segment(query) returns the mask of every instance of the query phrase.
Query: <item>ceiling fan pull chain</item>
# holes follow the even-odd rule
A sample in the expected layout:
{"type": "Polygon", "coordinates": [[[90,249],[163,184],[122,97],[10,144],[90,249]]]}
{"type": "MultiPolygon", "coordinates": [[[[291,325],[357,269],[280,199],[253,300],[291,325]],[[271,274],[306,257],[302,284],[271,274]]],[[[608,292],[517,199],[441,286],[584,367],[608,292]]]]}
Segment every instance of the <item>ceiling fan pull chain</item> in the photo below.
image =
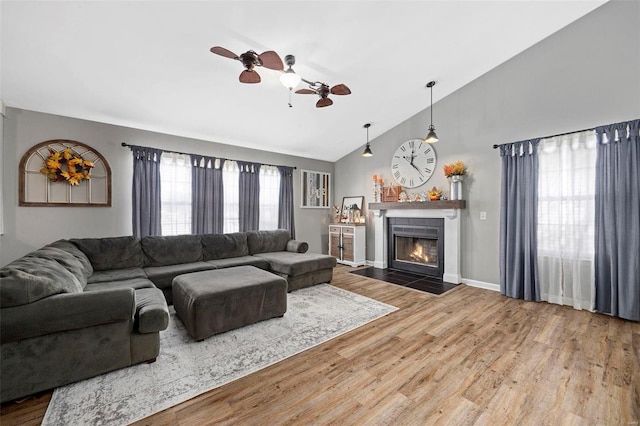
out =
{"type": "Polygon", "coordinates": [[[289,89],[289,100],[288,105],[291,109],[293,107],[292,102],[292,89],[289,89]]]}

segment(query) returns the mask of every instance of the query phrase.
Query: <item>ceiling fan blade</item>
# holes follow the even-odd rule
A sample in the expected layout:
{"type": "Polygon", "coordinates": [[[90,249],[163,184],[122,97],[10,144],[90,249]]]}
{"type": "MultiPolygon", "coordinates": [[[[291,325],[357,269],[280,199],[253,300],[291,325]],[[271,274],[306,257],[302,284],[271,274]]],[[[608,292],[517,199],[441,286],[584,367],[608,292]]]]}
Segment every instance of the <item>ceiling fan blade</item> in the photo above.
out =
{"type": "Polygon", "coordinates": [[[257,56],[264,67],[275,70],[284,70],[284,65],[281,59],[278,54],[274,51],[267,51],[257,56]]]}
{"type": "Polygon", "coordinates": [[[234,53],[230,51],[229,50],[219,46],[214,46],[209,50],[213,53],[229,58],[234,59],[238,59],[238,56],[234,53]]]}
{"type": "Polygon", "coordinates": [[[333,104],[333,102],[331,99],[327,98],[322,98],[316,103],[316,107],[319,108],[329,106],[333,104]]]}
{"type": "Polygon", "coordinates": [[[261,82],[261,78],[259,74],[255,71],[250,71],[246,70],[241,73],[239,77],[239,81],[242,83],[246,83],[250,84],[259,83],[261,82]]]}
{"type": "Polygon", "coordinates": [[[295,91],[296,94],[316,94],[316,92],[310,89],[300,89],[295,91]]]}
{"type": "Polygon", "coordinates": [[[330,90],[332,94],[339,95],[347,95],[351,94],[351,93],[350,89],[345,85],[344,84],[340,84],[333,86],[330,90]]]}

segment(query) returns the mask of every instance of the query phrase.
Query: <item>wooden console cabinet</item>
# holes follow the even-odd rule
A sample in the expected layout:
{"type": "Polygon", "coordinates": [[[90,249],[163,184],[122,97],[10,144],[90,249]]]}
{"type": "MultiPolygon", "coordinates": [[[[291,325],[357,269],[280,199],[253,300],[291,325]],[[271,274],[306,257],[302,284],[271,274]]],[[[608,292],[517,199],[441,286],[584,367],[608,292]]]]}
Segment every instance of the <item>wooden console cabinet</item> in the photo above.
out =
{"type": "Polygon", "coordinates": [[[366,228],[364,224],[331,224],[329,227],[329,255],[336,257],[338,263],[354,266],[366,265],[366,252],[365,248],[366,238],[366,228]]]}

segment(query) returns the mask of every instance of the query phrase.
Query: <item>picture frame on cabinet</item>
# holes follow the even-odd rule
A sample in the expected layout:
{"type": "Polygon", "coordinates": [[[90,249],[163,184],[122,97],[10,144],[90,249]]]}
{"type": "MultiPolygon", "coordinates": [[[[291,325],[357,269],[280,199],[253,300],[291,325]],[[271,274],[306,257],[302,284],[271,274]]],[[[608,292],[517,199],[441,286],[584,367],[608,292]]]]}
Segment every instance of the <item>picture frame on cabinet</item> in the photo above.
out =
{"type": "Polygon", "coordinates": [[[364,196],[349,196],[343,197],[342,206],[341,204],[340,223],[360,223],[360,217],[364,218],[362,210],[364,203],[364,196]]]}
{"type": "Polygon", "coordinates": [[[330,181],[331,177],[330,173],[307,170],[301,170],[301,192],[302,196],[301,203],[301,208],[330,208],[330,181]]]}

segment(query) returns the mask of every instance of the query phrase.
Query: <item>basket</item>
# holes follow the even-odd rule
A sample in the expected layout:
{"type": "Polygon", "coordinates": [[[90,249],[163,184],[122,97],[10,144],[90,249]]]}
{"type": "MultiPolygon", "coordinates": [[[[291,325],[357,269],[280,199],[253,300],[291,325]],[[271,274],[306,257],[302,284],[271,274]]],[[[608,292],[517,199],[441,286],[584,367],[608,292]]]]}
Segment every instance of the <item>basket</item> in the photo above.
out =
{"type": "Polygon", "coordinates": [[[383,187],[382,190],[382,202],[398,202],[399,198],[399,195],[402,190],[402,186],[397,186],[389,185],[391,186],[383,187]]]}

